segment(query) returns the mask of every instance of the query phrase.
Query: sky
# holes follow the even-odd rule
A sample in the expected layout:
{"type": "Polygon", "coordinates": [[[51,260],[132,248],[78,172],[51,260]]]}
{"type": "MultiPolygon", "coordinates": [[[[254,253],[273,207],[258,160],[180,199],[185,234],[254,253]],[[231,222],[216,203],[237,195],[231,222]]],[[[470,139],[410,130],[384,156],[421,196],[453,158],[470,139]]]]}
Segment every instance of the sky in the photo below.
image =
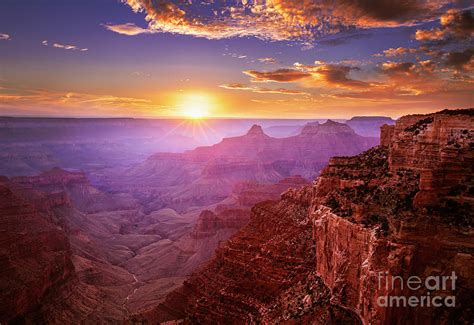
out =
{"type": "Polygon", "coordinates": [[[471,1],[420,0],[318,0],[241,0],[237,1],[155,0],[1,0],[0,5],[0,116],[126,117],[185,117],[194,118],[217,117],[254,118],[347,118],[360,115],[397,117],[408,114],[433,112],[447,108],[466,108],[474,106],[473,57],[474,11],[471,1]]]}

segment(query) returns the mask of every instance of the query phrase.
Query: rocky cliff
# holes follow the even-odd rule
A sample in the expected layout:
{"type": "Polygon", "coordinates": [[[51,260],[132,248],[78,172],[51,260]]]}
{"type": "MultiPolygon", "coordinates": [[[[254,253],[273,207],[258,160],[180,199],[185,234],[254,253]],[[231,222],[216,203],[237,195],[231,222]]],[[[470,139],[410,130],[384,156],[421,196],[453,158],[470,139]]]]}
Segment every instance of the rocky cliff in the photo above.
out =
{"type": "MultiPolygon", "coordinates": [[[[19,193],[10,187],[6,179],[0,181],[0,227],[1,231],[0,242],[0,302],[0,322],[22,322],[28,314],[33,313],[43,303],[46,296],[52,292],[60,292],[68,282],[73,282],[75,278],[71,249],[66,234],[54,221],[53,208],[62,205],[68,205],[67,197],[58,195],[51,197],[44,196],[39,193],[34,193],[34,201],[28,200],[24,197],[25,192],[19,193]]],[[[40,321],[34,316],[29,319],[35,321],[40,321]]]]}
{"type": "Polygon", "coordinates": [[[193,323],[345,323],[383,324],[472,323],[474,283],[474,245],[473,214],[474,184],[472,159],[474,126],[473,109],[460,111],[445,111],[431,115],[402,117],[394,127],[383,127],[382,145],[354,157],[333,158],[313,185],[297,190],[288,190],[279,200],[257,204],[253,209],[249,223],[216,252],[216,257],[200,271],[195,273],[181,288],[168,295],[162,304],[146,313],[134,315],[130,320],[155,323],[173,320],[183,320],[193,323]],[[439,306],[395,306],[384,305],[383,300],[385,296],[423,297],[454,297],[455,307],[446,303],[439,306]],[[424,280],[430,277],[451,276],[455,274],[455,286],[434,287],[425,283],[414,289],[400,282],[414,276],[424,280]],[[388,282],[399,277],[393,286],[388,282]]]}

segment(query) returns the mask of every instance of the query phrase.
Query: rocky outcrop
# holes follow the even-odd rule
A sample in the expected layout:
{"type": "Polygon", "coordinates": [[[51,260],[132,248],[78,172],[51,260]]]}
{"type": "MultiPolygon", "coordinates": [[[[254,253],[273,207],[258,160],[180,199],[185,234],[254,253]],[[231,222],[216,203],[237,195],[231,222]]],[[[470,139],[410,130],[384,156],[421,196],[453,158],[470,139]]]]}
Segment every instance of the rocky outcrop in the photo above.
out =
{"type": "Polygon", "coordinates": [[[74,281],[75,277],[71,249],[66,234],[53,220],[55,219],[51,211],[55,207],[68,203],[63,197],[48,198],[37,192],[34,203],[28,200],[9,186],[8,182],[0,182],[0,300],[0,322],[21,322],[26,319],[35,322],[40,321],[35,311],[38,307],[46,301],[45,297],[52,292],[60,292],[67,283],[74,281]]]}
{"type": "Polygon", "coordinates": [[[332,292],[334,302],[357,313],[364,322],[388,324],[395,320],[400,323],[412,322],[421,323],[462,323],[469,320],[470,309],[473,301],[474,275],[474,236],[473,193],[472,134],[474,127],[471,109],[457,112],[442,112],[425,116],[410,116],[401,118],[394,127],[383,127],[387,140],[381,140],[384,146],[370,150],[356,157],[332,159],[317,181],[311,210],[316,248],[317,273],[332,292]],[[451,276],[453,271],[457,277],[457,287],[431,291],[430,295],[455,296],[457,307],[422,307],[418,306],[394,307],[380,306],[378,298],[387,296],[420,297],[429,295],[425,285],[411,291],[406,282],[412,275],[424,280],[431,276],[451,276]],[[402,277],[405,284],[385,285],[394,277],[402,277]],[[435,183],[432,178],[427,189],[427,175],[441,175],[435,183]],[[426,190],[437,196],[427,201],[426,190]]]}
{"type": "Polygon", "coordinates": [[[415,198],[415,204],[425,206],[435,204],[443,197],[449,196],[453,200],[462,205],[467,198],[461,198],[457,192],[465,190],[474,175],[474,115],[448,113],[441,113],[424,116],[414,116],[402,117],[395,127],[394,134],[390,143],[390,168],[391,172],[401,169],[414,169],[420,171],[420,191],[415,198]],[[415,117],[416,123],[412,123],[415,117]]]}
{"type": "Polygon", "coordinates": [[[442,112],[430,115],[403,118],[388,132],[394,132],[385,138],[384,144],[354,157],[333,158],[312,186],[287,191],[279,201],[269,201],[255,206],[248,224],[217,251],[215,258],[200,271],[195,273],[181,288],[168,295],[165,301],[150,312],[133,316],[131,321],[160,322],[182,319],[198,323],[264,323],[293,322],[386,324],[397,323],[468,323],[472,316],[474,281],[473,183],[471,158],[472,152],[472,109],[458,112],[442,112]],[[419,204],[418,197],[426,188],[424,172],[442,173],[445,169],[447,176],[434,186],[438,200],[419,204]],[[423,282],[431,276],[448,277],[454,274],[456,287],[437,288],[423,282]],[[383,304],[385,296],[415,297],[419,305],[393,306],[383,304]],[[420,306],[420,301],[429,296],[454,297],[455,305],[420,306]],[[413,290],[406,282],[412,276],[418,277],[423,284],[413,290]],[[399,277],[392,286],[393,277],[399,277]],[[446,184],[452,188],[445,192],[446,184]]]}

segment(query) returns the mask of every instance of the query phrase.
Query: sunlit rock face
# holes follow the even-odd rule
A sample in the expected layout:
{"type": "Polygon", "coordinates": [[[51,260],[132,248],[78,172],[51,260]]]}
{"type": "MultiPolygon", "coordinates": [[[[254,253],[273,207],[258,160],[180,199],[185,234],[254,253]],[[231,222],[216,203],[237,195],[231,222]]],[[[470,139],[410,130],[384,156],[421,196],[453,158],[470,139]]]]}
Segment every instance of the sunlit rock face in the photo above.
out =
{"type": "Polygon", "coordinates": [[[148,320],[152,322],[182,319],[200,323],[219,322],[330,322],[388,324],[394,321],[403,323],[415,320],[420,323],[467,323],[472,315],[474,281],[474,236],[472,152],[474,126],[472,110],[436,113],[431,115],[401,118],[394,127],[384,127],[384,145],[369,150],[357,156],[333,158],[314,183],[299,190],[288,190],[279,200],[258,204],[253,208],[249,223],[217,251],[215,258],[200,271],[196,272],[181,288],[168,295],[164,302],[149,312],[131,316],[132,321],[148,320]],[[386,307],[378,303],[379,297],[387,295],[427,296],[426,286],[411,290],[407,287],[389,287],[378,285],[379,275],[426,278],[435,275],[450,276],[453,271],[457,277],[456,291],[447,289],[433,294],[454,295],[456,302],[455,307],[386,307]],[[429,189],[437,196],[435,201],[418,199],[427,188],[425,173],[441,173],[444,169],[446,174],[439,183],[431,181],[429,189]]]}

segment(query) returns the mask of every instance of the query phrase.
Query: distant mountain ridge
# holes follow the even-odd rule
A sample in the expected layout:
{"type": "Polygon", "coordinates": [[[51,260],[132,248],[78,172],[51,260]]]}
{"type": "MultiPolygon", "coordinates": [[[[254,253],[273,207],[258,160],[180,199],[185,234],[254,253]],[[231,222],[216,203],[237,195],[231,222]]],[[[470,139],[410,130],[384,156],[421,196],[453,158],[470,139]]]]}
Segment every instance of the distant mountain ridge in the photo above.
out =
{"type": "Polygon", "coordinates": [[[147,195],[151,192],[161,194],[150,202],[150,206],[164,208],[186,209],[193,206],[200,206],[219,201],[229,195],[235,182],[246,181],[253,181],[267,183],[275,183],[286,177],[300,175],[307,179],[313,179],[333,155],[347,156],[357,154],[378,144],[380,139],[373,137],[364,137],[356,134],[350,127],[345,124],[329,120],[322,124],[311,123],[305,126],[300,134],[285,138],[276,138],[268,136],[259,125],[254,125],[242,136],[225,138],[220,142],[211,146],[200,147],[183,153],[158,153],[151,156],[144,162],[127,169],[122,169],[104,178],[104,188],[115,191],[121,191],[126,189],[147,195]]]}

